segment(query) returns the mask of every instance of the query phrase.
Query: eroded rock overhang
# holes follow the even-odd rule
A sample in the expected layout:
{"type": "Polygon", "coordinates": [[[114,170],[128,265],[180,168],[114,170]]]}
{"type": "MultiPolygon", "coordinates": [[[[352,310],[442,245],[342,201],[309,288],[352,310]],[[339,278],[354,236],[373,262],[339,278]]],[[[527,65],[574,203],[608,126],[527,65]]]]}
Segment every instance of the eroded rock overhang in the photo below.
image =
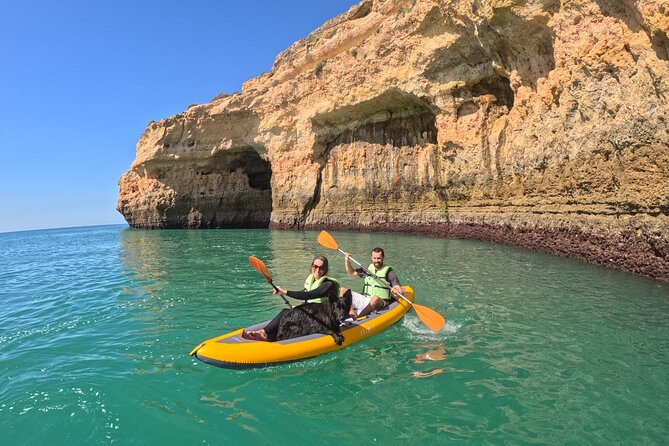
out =
{"type": "Polygon", "coordinates": [[[143,150],[129,171],[120,179],[121,191],[117,207],[131,226],[151,229],[186,228],[190,229],[217,228],[268,227],[270,220],[272,205],[271,179],[272,171],[270,163],[264,158],[266,150],[253,142],[259,120],[253,113],[238,112],[209,115],[196,111],[171,118],[162,124],[150,125],[140,141],[143,150]]]}
{"type": "Polygon", "coordinates": [[[120,181],[119,209],[134,227],[219,227],[256,225],[291,228],[321,227],[413,232],[498,241],[580,259],[669,280],[669,138],[667,120],[669,113],[668,10],[653,0],[502,1],[474,2],[467,0],[444,2],[397,0],[380,2],[368,0],[329,22],[279,55],[271,71],[245,83],[242,94],[226,95],[150,126],[138,144],[136,162],[120,181]]]}
{"type": "Polygon", "coordinates": [[[312,130],[315,136],[312,157],[320,168],[314,188],[314,196],[305,215],[305,224],[321,224],[334,223],[360,226],[415,221],[445,222],[445,196],[441,195],[442,181],[439,169],[434,165],[440,151],[437,143],[436,110],[432,105],[413,94],[396,89],[390,89],[370,99],[315,115],[311,120],[312,130]]]}

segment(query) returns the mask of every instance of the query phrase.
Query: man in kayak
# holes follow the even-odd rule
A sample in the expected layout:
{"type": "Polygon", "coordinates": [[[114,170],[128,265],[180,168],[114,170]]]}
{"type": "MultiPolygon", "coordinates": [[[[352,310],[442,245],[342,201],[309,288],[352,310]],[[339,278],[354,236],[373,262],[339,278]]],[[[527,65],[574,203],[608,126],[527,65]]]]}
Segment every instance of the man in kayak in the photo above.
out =
{"type": "Polygon", "coordinates": [[[393,299],[391,293],[406,293],[406,290],[401,286],[398,277],[390,265],[384,265],[384,250],[378,247],[371,250],[371,263],[368,268],[369,272],[391,284],[391,289],[384,285],[372,276],[367,274],[363,268],[353,269],[350,262],[350,253],[345,253],[345,267],[348,275],[364,278],[363,293],[352,292],[352,303],[350,316],[354,318],[366,316],[374,311],[380,310],[392,303],[393,299]]]}
{"type": "MultiPolygon", "coordinates": [[[[322,304],[327,301],[332,302],[336,302],[339,298],[340,285],[337,280],[327,276],[328,268],[328,259],[324,256],[318,256],[313,259],[311,266],[311,271],[304,284],[304,291],[288,291],[278,286],[274,293],[305,301],[300,307],[309,304],[322,304]]],[[[277,340],[277,335],[279,331],[282,319],[294,309],[284,309],[262,329],[251,331],[243,332],[242,337],[249,339],[273,342],[277,340]]]]}

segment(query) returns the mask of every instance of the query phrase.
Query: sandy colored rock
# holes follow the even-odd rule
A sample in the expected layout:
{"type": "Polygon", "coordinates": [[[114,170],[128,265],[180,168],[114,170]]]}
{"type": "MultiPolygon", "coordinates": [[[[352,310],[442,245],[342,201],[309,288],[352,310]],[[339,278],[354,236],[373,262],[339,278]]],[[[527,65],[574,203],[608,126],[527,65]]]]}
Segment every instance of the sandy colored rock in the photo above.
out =
{"type": "Polygon", "coordinates": [[[485,1],[367,0],[328,22],[278,55],[271,71],[245,83],[241,93],[225,95],[148,126],[138,143],[136,160],[120,180],[118,208],[131,226],[149,228],[208,228],[219,227],[336,228],[413,232],[496,241],[576,258],[669,281],[669,38],[669,0],[499,0],[485,1]]]}

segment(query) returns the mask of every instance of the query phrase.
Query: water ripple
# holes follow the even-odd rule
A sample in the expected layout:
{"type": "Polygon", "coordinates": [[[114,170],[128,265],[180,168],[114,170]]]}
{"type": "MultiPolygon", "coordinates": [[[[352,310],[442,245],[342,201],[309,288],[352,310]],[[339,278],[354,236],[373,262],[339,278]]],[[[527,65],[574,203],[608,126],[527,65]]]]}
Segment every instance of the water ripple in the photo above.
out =
{"type": "MultiPolygon", "coordinates": [[[[418,302],[444,315],[448,322],[438,334],[429,330],[412,310],[389,330],[343,350],[300,362],[261,370],[227,371],[205,365],[187,354],[200,341],[272,316],[284,307],[265,281],[247,264],[249,254],[265,260],[276,282],[287,288],[301,288],[312,256],[323,253],[314,232],[243,231],[142,231],[105,227],[0,234],[0,383],[0,426],[16,444],[40,444],[60,440],[67,444],[191,444],[194,437],[204,444],[264,442],[306,442],[358,444],[410,442],[417,445],[448,444],[584,444],[631,443],[662,444],[669,433],[669,402],[662,396],[669,392],[669,288],[655,282],[561,259],[490,244],[381,234],[332,234],[361,261],[372,246],[381,246],[403,282],[415,288],[418,302]],[[156,428],[147,433],[144,419],[156,428]]],[[[344,276],[343,257],[329,251],[331,273],[349,287],[360,288],[361,280],[344,276]]]]}

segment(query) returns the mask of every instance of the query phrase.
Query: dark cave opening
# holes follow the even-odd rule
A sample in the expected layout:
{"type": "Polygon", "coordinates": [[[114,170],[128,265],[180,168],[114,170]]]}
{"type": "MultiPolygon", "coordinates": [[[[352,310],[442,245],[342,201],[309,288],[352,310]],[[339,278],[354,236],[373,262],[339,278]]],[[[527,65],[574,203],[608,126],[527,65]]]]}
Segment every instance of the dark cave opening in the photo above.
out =
{"type": "Polygon", "coordinates": [[[389,145],[396,147],[424,146],[426,144],[437,144],[437,131],[435,123],[435,115],[429,111],[425,111],[417,115],[392,118],[385,121],[366,123],[345,131],[327,143],[327,150],[339,144],[348,144],[361,141],[374,144],[389,145]]]}
{"type": "Polygon", "coordinates": [[[271,190],[271,182],[272,172],[270,163],[260,157],[256,150],[251,147],[241,147],[243,148],[234,149],[221,152],[216,157],[214,165],[214,169],[219,172],[233,172],[240,170],[246,174],[249,180],[249,186],[254,189],[262,191],[266,191],[271,190]]]}

